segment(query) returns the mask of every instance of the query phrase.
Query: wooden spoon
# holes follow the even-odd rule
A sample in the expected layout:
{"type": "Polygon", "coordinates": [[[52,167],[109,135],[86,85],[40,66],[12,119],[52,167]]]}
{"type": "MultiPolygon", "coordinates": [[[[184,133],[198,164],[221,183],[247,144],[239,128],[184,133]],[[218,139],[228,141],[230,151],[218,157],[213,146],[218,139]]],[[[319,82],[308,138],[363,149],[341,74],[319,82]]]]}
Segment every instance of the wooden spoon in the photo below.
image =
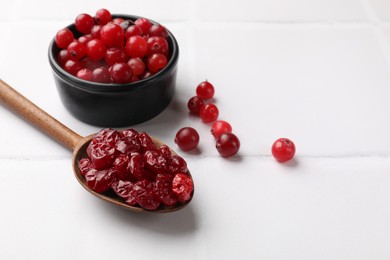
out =
{"type": "MultiPolygon", "coordinates": [[[[124,208],[137,212],[172,212],[183,208],[191,201],[193,194],[192,192],[191,199],[186,202],[173,207],[164,207],[153,211],[149,211],[142,208],[141,207],[131,206],[125,203],[119,198],[114,195],[113,196],[98,193],[90,189],[86,183],[84,176],[82,176],[78,166],[78,161],[82,158],[87,158],[86,149],[95,134],[84,137],[79,135],[61,123],[37,106],[0,79],[0,102],[14,111],[43,132],[73,152],[72,161],[73,170],[76,177],[80,184],[90,193],[103,200],[124,208]]],[[[160,147],[163,143],[155,138],[152,138],[157,147],[160,147]]],[[[177,154],[173,151],[174,154],[177,154]]]]}

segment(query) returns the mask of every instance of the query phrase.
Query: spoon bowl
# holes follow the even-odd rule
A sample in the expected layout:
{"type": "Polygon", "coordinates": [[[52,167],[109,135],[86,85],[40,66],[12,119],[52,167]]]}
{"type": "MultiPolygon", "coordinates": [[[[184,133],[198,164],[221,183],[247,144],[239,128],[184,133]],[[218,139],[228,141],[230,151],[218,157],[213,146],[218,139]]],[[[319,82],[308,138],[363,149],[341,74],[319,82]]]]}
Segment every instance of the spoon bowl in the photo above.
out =
{"type": "MultiPolygon", "coordinates": [[[[176,206],[168,207],[163,207],[152,211],[144,209],[140,207],[128,205],[122,200],[114,194],[109,192],[103,193],[98,193],[92,190],[87,184],[84,176],[82,175],[78,166],[78,162],[83,158],[88,157],[86,151],[88,146],[95,134],[83,137],[74,132],[58,121],[26,98],[0,79],[0,103],[1,103],[14,111],[43,132],[73,152],[72,161],[72,167],[76,178],[83,187],[89,192],[95,196],[105,201],[129,210],[142,213],[145,212],[152,212],[156,213],[171,212],[179,210],[185,207],[192,199],[194,193],[193,191],[189,200],[176,206]]],[[[159,147],[164,144],[159,140],[152,137],[152,139],[156,146],[159,147]]],[[[191,177],[189,170],[187,174],[191,177]]],[[[176,154],[173,150],[172,154],[176,154]]]]}

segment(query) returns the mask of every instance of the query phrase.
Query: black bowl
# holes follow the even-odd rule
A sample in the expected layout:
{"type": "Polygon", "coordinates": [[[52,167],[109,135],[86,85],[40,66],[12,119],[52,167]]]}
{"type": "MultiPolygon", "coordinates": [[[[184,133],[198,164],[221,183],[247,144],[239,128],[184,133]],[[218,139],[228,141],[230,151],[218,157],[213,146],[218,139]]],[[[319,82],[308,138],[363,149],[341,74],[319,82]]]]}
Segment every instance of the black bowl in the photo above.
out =
{"type": "MultiPolygon", "coordinates": [[[[74,116],[80,120],[89,124],[105,127],[118,127],[129,126],[145,122],[153,118],[162,112],[169,104],[173,98],[175,91],[177,68],[179,53],[178,43],[170,31],[167,40],[170,50],[170,55],[168,63],[162,70],[150,77],[136,82],[125,84],[105,84],[92,82],[83,80],[76,77],[67,72],[57,63],[56,58],[60,50],[52,39],[49,48],[49,61],[53,71],[54,78],[61,101],[68,111],[74,116]]],[[[113,18],[119,17],[128,20],[134,21],[140,17],[131,15],[113,15],[113,18]]],[[[74,33],[75,37],[80,36],[73,23],[67,27],[74,33]]]]}

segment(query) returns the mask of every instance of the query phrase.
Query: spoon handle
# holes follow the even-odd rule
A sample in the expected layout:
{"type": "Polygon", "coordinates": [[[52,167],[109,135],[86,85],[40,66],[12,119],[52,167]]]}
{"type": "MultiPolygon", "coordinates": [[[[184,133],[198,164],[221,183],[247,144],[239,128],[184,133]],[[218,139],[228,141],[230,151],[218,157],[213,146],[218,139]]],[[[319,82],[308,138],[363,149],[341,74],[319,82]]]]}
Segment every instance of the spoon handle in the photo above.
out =
{"type": "Polygon", "coordinates": [[[21,116],[26,120],[63,145],[67,148],[73,151],[77,144],[82,138],[82,137],[58,121],[33,103],[15,90],[10,86],[6,83],[0,79],[0,103],[2,103],[14,111],[21,116]]]}

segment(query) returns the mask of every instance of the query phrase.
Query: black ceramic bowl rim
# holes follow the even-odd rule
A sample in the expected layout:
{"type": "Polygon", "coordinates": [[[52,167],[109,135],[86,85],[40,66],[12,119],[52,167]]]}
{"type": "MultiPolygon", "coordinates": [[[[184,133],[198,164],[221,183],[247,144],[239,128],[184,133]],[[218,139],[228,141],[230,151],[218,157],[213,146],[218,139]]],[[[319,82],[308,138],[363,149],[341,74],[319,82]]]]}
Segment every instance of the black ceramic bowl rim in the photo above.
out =
{"type": "MultiPolygon", "coordinates": [[[[49,61],[52,68],[55,73],[65,81],[69,83],[72,87],[78,88],[84,91],[92,92],[105,93],[114,93],[126,91],[134,91],[140,88],[146,87],[153,84],[154,82],[158,82],[162,76],[166,74],[170,74],[175,68],[178,61],[179,51],[178,43],[172,33],[166,28],[168,33],[168,37],[172,42],[170,47],[170,55],[169,60],[166,66],[161,70],[155,74],[145,79],[139,80],[135,82],[124,84],[106,83],[108,84],[83,80],[67,72],[57,63],[55,55],[55,49],[58,48],[55,43],[55,38],[54,36],[49,46],[49,61]]],[[[135,20],[142,17],[134,15],[114,14],[113,13],[112,18],[121,18],[129,20],[135,20]]],[[[74,23],[64,27],[69,29],[74,32],[76,30],[74,23]]],[[[148,18],[147,18],[152,24],[160,24],[148,18]]]]}

